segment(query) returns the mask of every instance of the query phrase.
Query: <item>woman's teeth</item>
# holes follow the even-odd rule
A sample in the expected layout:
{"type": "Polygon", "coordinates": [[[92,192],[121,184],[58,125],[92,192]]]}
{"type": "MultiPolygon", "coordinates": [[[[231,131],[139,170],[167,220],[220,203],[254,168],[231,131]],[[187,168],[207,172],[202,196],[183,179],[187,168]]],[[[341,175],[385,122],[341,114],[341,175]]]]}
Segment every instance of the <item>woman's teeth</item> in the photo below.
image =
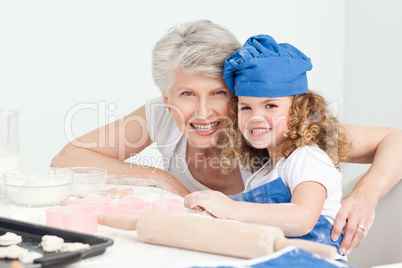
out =
{"type": "Polygon", "coordinates": [[[253,134],[262,134],[268,132],[268,129],[252,129],[251,132],[253,134]]]}
{"type": "Polygon", "coordinates": [[[217,123],[209,124],[204,124],[200,125],[192,123],[190,123],[192,127],[199,131],[209,131],[217,127],[219,123],[218,121],[217,123]]]}

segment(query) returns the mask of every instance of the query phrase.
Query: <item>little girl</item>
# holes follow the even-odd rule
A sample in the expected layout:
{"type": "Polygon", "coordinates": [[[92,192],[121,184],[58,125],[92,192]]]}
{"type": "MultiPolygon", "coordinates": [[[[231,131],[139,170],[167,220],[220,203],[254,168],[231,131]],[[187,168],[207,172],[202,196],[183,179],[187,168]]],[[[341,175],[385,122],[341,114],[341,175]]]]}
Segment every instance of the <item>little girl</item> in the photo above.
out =
{"type": "Polygon", "coordinates": [[[286,236],[302,238],[339,247],[342,236],[336,241],[332,241],[330,236],[335,216],[340,208],[341,190],[341,175],[337,169],[339,162],[347,157],[350,146],[343,134],[338,132],[337,121],[330,113],[323,98],[308,90],[306,71],[312,68],[310,59],[292,45],[286,44],[277,44],[273,38],[267,35],[258,35],[250,38],[243,47],[225,61],[223,77],[228,87],[235,96],[231,102],[231,135],[226,141],[227,147],[223,151],[225,158],[233,162],[239,161],[244,166],[256,172],[244,181],[244,193],[231,199],[218,191],[202,191],[189,194],[185,199],[186,205],[191,208],[204,209],[216,217],[277,226],[283,230],[286,236]],[[269,160],[261,164],[263,154],[269,156],[269,160]],[[235,129],[240,131],[242,135],[232,135],[235,129]]]}

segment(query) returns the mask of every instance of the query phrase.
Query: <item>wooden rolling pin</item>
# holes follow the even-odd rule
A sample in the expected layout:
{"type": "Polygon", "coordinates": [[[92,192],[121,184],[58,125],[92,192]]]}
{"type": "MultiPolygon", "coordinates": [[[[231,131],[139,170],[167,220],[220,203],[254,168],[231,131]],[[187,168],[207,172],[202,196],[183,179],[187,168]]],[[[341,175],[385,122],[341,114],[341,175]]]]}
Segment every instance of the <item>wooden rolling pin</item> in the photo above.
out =
{"type": "Polygon", "coordinates": [[[205,252],[236,257],[243,258],[255,258],[270,254],[288,246],[294,246],[318,255],[324,258],[334,259],[337,251],[335,247],[300,239],[286,239],[282,230],[278,227],[211,218],[196,216],[169,213],[157,211],[144,211],[138,219],[125,216],[99,214],[98,219],[99,224],[124,230],[137,230],[138,238],[145,242],[162,245],[205,252]]]}

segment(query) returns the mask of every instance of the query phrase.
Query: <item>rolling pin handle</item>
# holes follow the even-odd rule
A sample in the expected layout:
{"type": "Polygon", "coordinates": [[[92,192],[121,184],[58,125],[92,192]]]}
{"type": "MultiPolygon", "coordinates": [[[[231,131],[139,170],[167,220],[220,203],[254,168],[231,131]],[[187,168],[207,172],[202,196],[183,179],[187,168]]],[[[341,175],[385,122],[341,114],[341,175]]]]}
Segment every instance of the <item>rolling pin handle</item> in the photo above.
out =
{"type": "Polygon", "coordinates": [[[97,219],[98,223],[102,225],[123,230],[136,230],[137,220],[136,218],[128,217],[127,216],[113,215],[100,214],[97,219]]]}

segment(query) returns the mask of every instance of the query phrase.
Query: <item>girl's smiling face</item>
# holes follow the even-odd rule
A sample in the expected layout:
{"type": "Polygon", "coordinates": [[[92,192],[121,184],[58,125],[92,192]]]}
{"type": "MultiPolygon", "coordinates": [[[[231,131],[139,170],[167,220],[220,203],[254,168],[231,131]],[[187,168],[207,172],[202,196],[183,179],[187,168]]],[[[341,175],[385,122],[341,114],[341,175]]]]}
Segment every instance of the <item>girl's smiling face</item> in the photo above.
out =
{"type": "Polygon", "coordinates": [[[238,99],[238,117],[239,127],[243,136],[254,147],[260,149],[267,148],[270,152],[275,151],[278,146],[283,142],[283,134],[288,128],[288,119],[293,99],[293,96],[273,98],[251,97],[240,96],[238,99]]]}
{"type": "Polygon", "coordinates": [[[175,71],[172,84],[164,99],[166,106],[170,108],[174,119],[181,132],[187,137],[189,142],[194,146],[200,148],[212,148],[216,143],[217,134],[221,126],[223,121],[228,119],[228,111],[229,101],[233,96],[222,78],[217,78],[209,77],[199,74],[187,75],[180,69],[175,71]]]}

